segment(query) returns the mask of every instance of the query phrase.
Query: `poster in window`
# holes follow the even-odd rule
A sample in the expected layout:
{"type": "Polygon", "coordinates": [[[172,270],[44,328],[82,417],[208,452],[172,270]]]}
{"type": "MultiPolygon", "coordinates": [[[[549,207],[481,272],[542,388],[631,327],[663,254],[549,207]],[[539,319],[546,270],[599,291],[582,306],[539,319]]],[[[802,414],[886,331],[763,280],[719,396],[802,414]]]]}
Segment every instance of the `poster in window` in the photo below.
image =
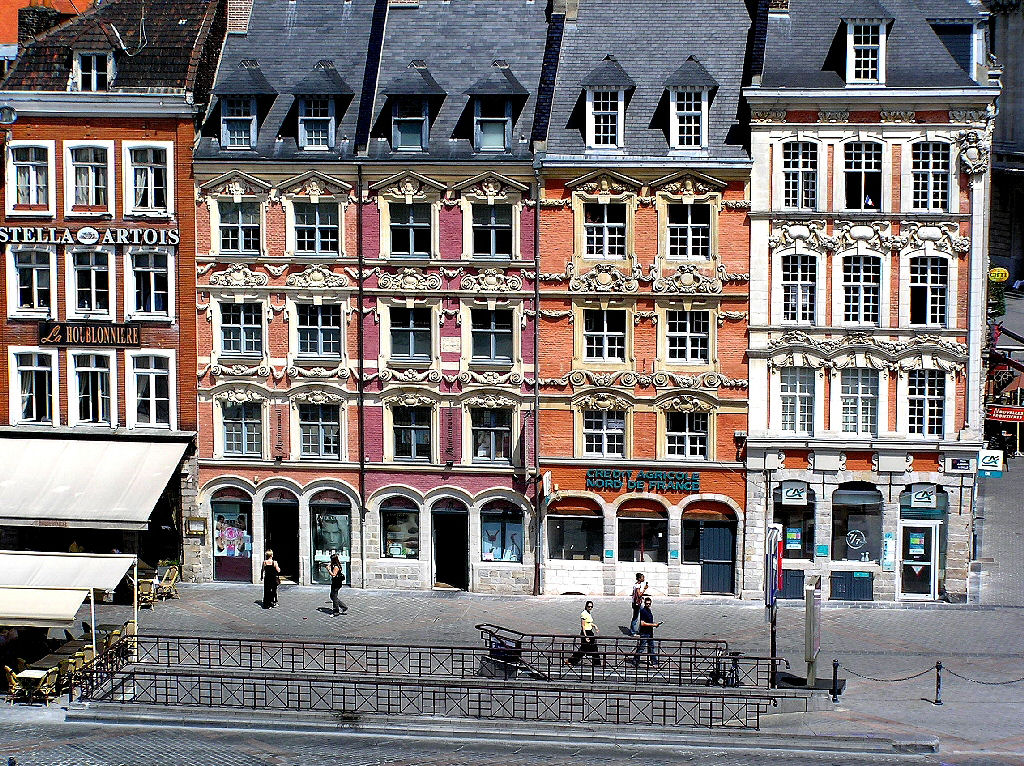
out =
{"type": "Polygon", "coordinates": [[[224,557],[251,557],[252,541],[248,521],[248,512],[223,512],[216,515],[215,524],[214,555],[224,557]]]}
{"type": "Polygon", "coordinates": [[[788,527],[786,529],[785,550],[802,550],[802,529],[799,527],[788,527]]]}
{"type": "Polygon", "coordinates": [[[908,549],[909,555],[916,556],[922,556],[926,554],[925,547],[925,537],[924,533],[912,532],[909,535],[909,540],[908,549]]]}

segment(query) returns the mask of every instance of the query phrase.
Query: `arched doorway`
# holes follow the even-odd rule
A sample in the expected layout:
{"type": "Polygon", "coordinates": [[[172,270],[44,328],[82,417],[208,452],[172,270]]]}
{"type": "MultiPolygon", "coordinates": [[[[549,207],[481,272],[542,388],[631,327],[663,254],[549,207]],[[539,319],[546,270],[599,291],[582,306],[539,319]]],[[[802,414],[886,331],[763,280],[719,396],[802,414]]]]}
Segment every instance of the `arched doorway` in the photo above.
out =
{"type": "Polygon", "coordinates": [[[701,593],[734,595],[735,591],[736,543],[737,520],[731,508],[722,503],[711,500],[698,500],[686,506],[682,518],[683,558],[685,563],[699,563],[701,567],[701,593]]]}
{"type": "Polygon", "coordinates": [[[271,491],[263,498],[264,540],[265,549],[272,550],[281,570],[281,577],[299,583],[299,505],[297,497],[287,490],[276,489],[271,491]]]}
{"type": "Polygon", "coordinates": [[[316,583],[327,584],[331,582],[329,567],[332,554],[337,554],[341,561],[346,583],[351,584],[350,564],[351,560],[351,505],[345,495],[335,490],[323,490],[314,495],[310,501],[311,557],[311,582],[316,583]]]}
{"type": "Polygon", "coordinates": [[[433,553],[434,587],[444,587],[467,590],[469,586],[468,529],[468,510],[464,503],[452,498],[444,498],[434,503],[431,510],[433,553]]]}
{"type": "Polygon", "coordinates": [[[235,581],[252,582],[252,504],[251,497],[243,490],[232,487],[226,487],[216,491],[211,500],[211,510],[213,518],[212,531],[214,580],[222,581],[235,581]]]}

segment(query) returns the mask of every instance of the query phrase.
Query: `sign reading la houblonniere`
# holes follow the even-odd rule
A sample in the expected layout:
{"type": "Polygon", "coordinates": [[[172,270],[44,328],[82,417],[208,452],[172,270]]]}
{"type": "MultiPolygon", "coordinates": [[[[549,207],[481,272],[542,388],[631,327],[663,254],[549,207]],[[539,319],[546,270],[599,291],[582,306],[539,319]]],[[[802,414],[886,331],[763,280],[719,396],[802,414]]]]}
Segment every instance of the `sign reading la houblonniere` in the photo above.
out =
{"type": "Polygon", "coordinates": [[[700,492],[700,473],[671,471],[649,470],[589,469],[586,474],[586,489],[610,491],[687,492],[700,492]]]}
{"type": "Polygon", "coordinates": [[[44,322],[39,324],[39,342],[41,346],[141,347],[141,326],[135,323],[65,322],[44,322]]]}

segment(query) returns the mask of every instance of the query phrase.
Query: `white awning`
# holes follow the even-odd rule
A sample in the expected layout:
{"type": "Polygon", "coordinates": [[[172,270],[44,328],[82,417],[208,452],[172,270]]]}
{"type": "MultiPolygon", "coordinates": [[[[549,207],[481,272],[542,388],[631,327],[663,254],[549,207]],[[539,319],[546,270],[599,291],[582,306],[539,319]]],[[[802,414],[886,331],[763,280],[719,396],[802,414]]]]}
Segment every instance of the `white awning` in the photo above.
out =
{"type": "Polygon", "coordinates": [[[0,587],[79,589],[109,590],[115,588],[124,576],[135,564],[136,556],[123,554],[88,554],[50,553],[27,551],[0,551],[0,587]]]}
{"type": "Polygon", "coordinates": [[[145,529],[154,506],[180,462],[188,444],[180,442],[150,442],[142,441],[0,437],[0,526],[41,526],[89,528],[145,529]]]}
{"type": "Polygon", "coordinates": [[[21,627],[67,627],[73,624],[77,614],[89,592],[84,589],[9,587],[0,587],[0,624],[21,627]]]}

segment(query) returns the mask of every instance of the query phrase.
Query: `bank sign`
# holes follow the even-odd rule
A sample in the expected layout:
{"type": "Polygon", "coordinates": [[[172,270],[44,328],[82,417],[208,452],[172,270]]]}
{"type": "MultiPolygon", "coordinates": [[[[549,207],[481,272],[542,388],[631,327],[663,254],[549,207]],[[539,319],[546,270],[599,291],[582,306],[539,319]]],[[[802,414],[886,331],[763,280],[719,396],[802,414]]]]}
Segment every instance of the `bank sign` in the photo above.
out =
{"type": "Polygon", "coordinates": [[[180,237],[178,228],[135,227],[131,228],[108,228],[101,230],[88,225],[75,230],[63,227],[9,226],[1,226],[0,231],[0,244],[20,244],[107,245],[136,245],[173,246],[179,244],[180,237]]]}
{"type": "Polygon", "coordinates": [[[590,490],[619,492],[623,491],[672,492],[700,492],[700,473],[648,470],[588,469],[586,476],[586,489],[590,490]]]}

